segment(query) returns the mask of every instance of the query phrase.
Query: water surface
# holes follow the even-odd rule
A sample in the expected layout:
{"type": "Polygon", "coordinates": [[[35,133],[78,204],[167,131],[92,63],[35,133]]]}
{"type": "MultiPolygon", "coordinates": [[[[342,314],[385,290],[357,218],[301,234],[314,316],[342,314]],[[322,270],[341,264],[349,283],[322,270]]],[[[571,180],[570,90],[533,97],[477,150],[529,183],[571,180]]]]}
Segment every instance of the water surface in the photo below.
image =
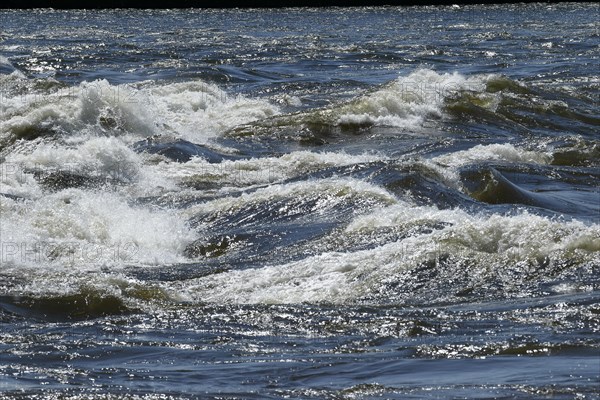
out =
{"type": "Polygon", "coordinates": [[[297,399],[518,398],[597,399],[600,370],[600,148],[598,4],[551,4],[445,7],[249,10],[1,11],[0,40],[0,390],[3,398],[108,398],[297,399]]]}

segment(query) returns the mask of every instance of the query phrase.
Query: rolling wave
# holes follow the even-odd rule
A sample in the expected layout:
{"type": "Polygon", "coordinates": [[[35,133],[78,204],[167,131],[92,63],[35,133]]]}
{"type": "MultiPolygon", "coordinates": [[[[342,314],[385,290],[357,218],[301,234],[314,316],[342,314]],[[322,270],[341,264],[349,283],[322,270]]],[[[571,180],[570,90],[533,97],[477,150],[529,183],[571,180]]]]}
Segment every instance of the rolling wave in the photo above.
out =
{"type": "Polygon", "coordinates": [[[70,303],[74,319],[184,303],[293,303],[374,304],[457,302],[473,296],[502,298],[536,293],[574,273],[587,274],[600,262],[597,191],[589,182],[598,179],[598,142],[588,134],[598,121],[582,112],[574,96],[557,100],[555,94],[497,75],[465,75],[420,69],[350,99],[323,107],[286,113],[277,105],[280,96],[235,96],[205,81],[161,83],[151,81],[114,85],[104,80],[69,87],[51,79],[27,79],[1,60],[5,92],[0,108],[0,153],[2,165],[0,197],[4,304],[15,311],[54,314],[58,304],[70,303]],[[482,135],[478,123],[521,135],[509,141],[501,135],[473,145],[469,138],[482,135]],[[539,126],[562,130],[570,120],[576,135],[537,138],[539,126]]]}

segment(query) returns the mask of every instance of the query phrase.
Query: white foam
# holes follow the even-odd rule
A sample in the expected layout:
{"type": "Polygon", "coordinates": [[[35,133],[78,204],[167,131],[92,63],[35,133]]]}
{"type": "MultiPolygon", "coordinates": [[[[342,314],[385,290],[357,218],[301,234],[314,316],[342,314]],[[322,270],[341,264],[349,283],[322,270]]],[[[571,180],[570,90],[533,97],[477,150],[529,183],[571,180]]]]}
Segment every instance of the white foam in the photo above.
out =
{"type": "Polygon", "coordinates": [[[23,96],[19,91],[5,94],[1,107],[0,130],[4,135],[22,135],[28,132],[49,131],[70,135],[129,135],[131,139],[161,134],[169,134],[202,143],[235,126],[274,115],[279,112],[279,108],[263,100],[246,98],[242,96],[232,97],[214,85],[199,81],[161,85],[150,82],[136,84],[112,85],[105,80],[82,82],[79,86],[66,88],[50,93],[29,92],[23,96]]]}
{"type": "Polygon", "coordinates": [[[2,192],[34,199],[42,195],[40,187],[33,177],[34,173],[46,174],[56,171],[78,175],[90,180],[90,184],[97,187],[108,184],[112,189],[126,195],[139,197],[160,194],[168,190],[177,190],[178,186],[172,175],[159,173],[154,165],[146,164],[149,155],[136,153],[123,137],[91,137],[80,134],[61,141],[48,141],[38,140],[21,142],[19,146],[12,147],[0,169],[0,185],[2,185],[2,192]]]}
{"type": "Polygon", "coordinates": [[[279,108],[264,100],[248,98],[240,95],[232,97],[214,85],[199,81],[194,81],[164,85],[152,85],[141,90],[140,96],[147,96],[151,105],[149,108],[159,116],[160,124],[179,136],[193,141],[197,143],[204,142],[206,137],[212,137],[220,134],[236,126],[269,117],[279,113],[279,108]]]}
{"type": "Polygon", "coordinates": [[[474,163],[485,161],[498,161],[514,163],[526,163],[546,165],[552,161],[552,155],[550,152],[530,151],[516,147],[511,144],[492,144],[488,145],[477,145],[466,150],[454,152],[435,157],[431,161],[444,166],[455,168],[474,163]]]}
{"type": "Polygon", "coordinates": [[[121,266],[128,264],[159,265],[183,261],[183,250],[186,244],[194,239],[195,235],[188,227],[185,219],[174,211],[143,208],[132,205],[116,193],[68,189],[57,193],[47,194],[34,202],[7,200],[2,201],[3,213],[1,229],[3,246],[15,246],[19,251],[2,251],[3,267],[50,269],[54,268],[97,269],[102,266],[121,266]]]}
{"type": "Polygon", "coordinates": [[[68,189],[52,194],[46,194],[35,201],[26,201],[7,199],[0,202],[3,217],[0,234],[3,239],[3,274],[26,278],[21,285],[9,290],[24,295],[51,295],[76,293],[84,286],[99,288],[106,293],[122,296],[119,290],[121,280],[134,284],[120,272],[123,267],[134,265],[164,267],[174,263],[189,262],[183,255],[185,247],[199,236],[188,227],[187,219],[199,212],[230,212],[261,202],[283,198],[319,198],[314,211],[330,209],[352,197],[371,199],[378,204],[392,204],[395,198],[383,189],[358,180],[333,178],[327,180],[299,182],[285,185],[274,185],[234,198],[227,198],[207,202],[183,211],[168,209],[150,209],[145,206],[135,206],[117,192],[103,192],[74,189],[68,189]]]}
{"type": "Polygon", "coordinates": [[[348,231],[364,230],[371,231],[386,227],[406,231],[411,225],[433,222],[445,223],[446,227],[435,230],[430,233],[418,233],[401,240],[372,249],[347,253],[330,252],[282,265],[273,265],[248,270],[227,272],[176,285],[175,289],[185,297],[194,301],[225,303],[285,303],[316,302],[347,303],[377,294],[383,282],[422,262],[434,259],[443,253],[459,257],[472,275],[487,276],[493,271],[497,274],[516,264],[532,262],[541,257],[560,259],[574,259],[578,262],[600,260],[600,225],[587,226],[579,222],[568,222],[556,221],[526,213],[514,216],[473,216],[458,210],[440,210],[430,207],[414,207],[400,203],[376,211],[371,215],[359,217],[348,226],[348,231]]]}
{"type": "Polygon", "coordinates": [[[351,197],[371,198],[380,204],[390,204],[397,201],[393,195],[381,187],[360,180],[347,178],[331,178],[312,181],[310,180],[279,185],[273,185],[255,190],[249,193],[244,193],[240,196],[223,198],[207,202],[191,207],[185,211],[190,217],[200,213],[211,213],[228,212],[250,206],[250,205],[279,199],[308,199],[317,197],[321,199],[317,208],[334,207],[351,197]]]}
{"type": "Polygon", "coordinates": [[[48,142],[36,143],[35,147],[26,153],[18,152],[10,154],[6,157],[6,164],[18,164],[28,169],[37,170],[61,170],[70,172],[104,176],[108,177],[117,172],[117,168],[127,166],[132,178],[139,173],[140,159],[127,145],[117,138],[111,137],[78,137],[77,140],[72,140],[68,143],[48,142]]]}
{"type": "MultiPolygon", "coordinates": [[[[42,189],[34,177],[33,173],[26,173],[21,165],[14,163],[0,163],[0,193],[8,194],[25,198],[37,198],[41,196],[43,192],[42,189]]],[[[3,202],[0,202],[0,206],[2,206],[3,202]]]]}
{"type": "Polygon", "coordinates": [[[433,118],[442,118],[445,100],[459,91],[467,90],[481,92],[485,90],[485,84],[493,75],[478,75],[471,77],[466,77],[456,72],[451,74],[447,73],[440,74],[428,69],[419,69],[405,77],[401,77],[380,89],[374,92],[361,97],[337,109],[334,113],[337,117],[336,123],[341,125],[350,124],[367,124],[385,126],[393,126],[403,128],[420,128],[425,120],[433,118]]]}
{"type": "Polygon", "coordinates": [[[364,126],[391,126],[418,133],[425,127],[425,123],[445,117],[444,109],[448,100],[465,91],[477,93],[487,108],[495,109],[498,95],[486,93],[487,82],[491,79],[496,79],[498,75],[477,75],[466,77],[458,73],[438,73],[429,69],[419,69],[406,76],[400,77],[370,93],[355,96],[352,100],[328,107],[284,115],[274,119],[264,121],[258,126],[264,128],[290,126],[300,129],[302,125],[310,125],[317,124],[343,127],[364,126]]]}
{"type": "Polygon", "coordinates": [[[180,181],[197,179],[201,181],[208,179],[212,182],[217,182],[223,186],[249,186],[276,182],[302,175],[325,168],[372,162],[384,159],[381,155],[369,154],[352,155],[341,152],[322,152],[296,151],[277,157],[269,157],[230,161],[224,161],[214,165],[203,159],[197,157],[184,164],[163,162],[152,168],[162,175],[177,179],[180,181]]]}
{"type": "Polygon", "coordinates": [[[428,159],[424,159],[420,161],[423,165],[434,170],[444,179],[444,183],[450,186],[464,191],[458,172],[460,167],[483,162],[497,162],[522,163],[546,165],[552,162],[552,152],[532,151],[526,150],[507,143],[503,144],[477,145],[466,150],[459,151],[448,153],[428,159]]]}

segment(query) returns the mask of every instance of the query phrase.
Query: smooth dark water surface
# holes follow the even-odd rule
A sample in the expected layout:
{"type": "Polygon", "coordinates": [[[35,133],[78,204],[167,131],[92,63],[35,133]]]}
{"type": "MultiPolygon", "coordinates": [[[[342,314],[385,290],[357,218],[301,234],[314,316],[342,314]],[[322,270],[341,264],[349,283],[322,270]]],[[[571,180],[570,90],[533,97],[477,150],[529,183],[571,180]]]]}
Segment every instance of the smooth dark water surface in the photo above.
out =
{"type": "Polygon", "coordinates": [[[227,10],[1,11],[0,22],[0,397],[10,399],[152,399],[175,398],[230,399],[391,399],[508,398],[597,399],[600,380],[600,214],[599,7],[595,3],[445,7],[227,10]]]}

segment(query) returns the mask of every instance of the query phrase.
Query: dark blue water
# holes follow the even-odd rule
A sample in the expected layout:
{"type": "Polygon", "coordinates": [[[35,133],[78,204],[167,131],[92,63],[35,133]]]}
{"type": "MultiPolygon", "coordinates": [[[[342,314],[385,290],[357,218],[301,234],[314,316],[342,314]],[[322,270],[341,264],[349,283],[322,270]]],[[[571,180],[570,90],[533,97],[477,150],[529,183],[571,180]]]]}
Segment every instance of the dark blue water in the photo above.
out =
{"type": "Polygon", "coordinates": [[[561,4],[389,8],[240,10],[1,11],[0,20],[0,397],[10,399],[153,399],[176,398],[228,399],[511,398],[596,399],[600,382],[600,156],[599,5],[561,4]]]}

